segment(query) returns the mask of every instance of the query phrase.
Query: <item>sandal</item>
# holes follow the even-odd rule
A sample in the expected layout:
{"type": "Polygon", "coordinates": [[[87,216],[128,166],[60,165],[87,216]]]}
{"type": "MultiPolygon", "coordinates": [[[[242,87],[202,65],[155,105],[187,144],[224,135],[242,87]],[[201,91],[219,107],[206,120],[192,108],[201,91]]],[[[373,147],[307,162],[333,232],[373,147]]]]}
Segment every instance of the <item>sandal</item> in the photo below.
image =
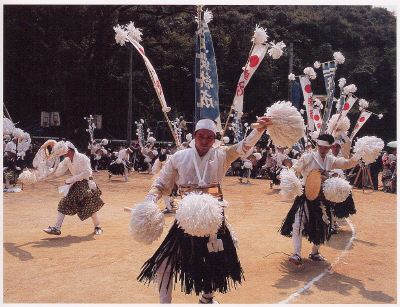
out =
{"type": "Polygon", "coordinates": [[[202,298],[207,301],[205,302],[200,299],[199,300],[199,304],[220,304],[215,300],[213,300],[213,297],[215,296],[213,296],[209,298],[205,297],[203,293],[202,296],[202,298]]]}
{"type": "Polygon", "coordinates": [[[326,261],[326,258],[322,257],[319,253],[314,253],[316,254],[309,254],[309,259],[313,260],[314,261],[326,261]]]}
{"type": "Polygon", "coordinates": [[[295,264],[296,265],[300,265],[302,264],[302,260],[300,256],[300,254],[299,256],[296,252],[294,255],[289,257],[289,261],[295,264]]]}

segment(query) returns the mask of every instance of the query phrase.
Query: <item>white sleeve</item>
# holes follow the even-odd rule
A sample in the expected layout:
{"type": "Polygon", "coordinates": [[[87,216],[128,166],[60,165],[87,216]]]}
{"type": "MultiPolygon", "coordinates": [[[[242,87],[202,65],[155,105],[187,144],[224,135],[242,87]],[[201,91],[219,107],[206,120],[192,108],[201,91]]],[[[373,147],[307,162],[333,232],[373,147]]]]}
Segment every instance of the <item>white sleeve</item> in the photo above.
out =
{"type": "Polygon", "coordinates": [[[55,176],[58,177],[64,174],[68,169],[67,159],[69,160],[69,158],[63,158],[65,159],[59,164],[55,173],[55,176]]]}
{"type": "Polygon", "coordinates": [[[236,145],[236,150],[238,154],[242,157],[246,157],[250,155],[253,151],[253,147],[258,141],[261,137],[265,130],[261,131],[261,132],[256,129],[253,129],[251,133],[243,140],[236,145]],[[249,147],[246,151],[245,147],[249,147]]]}
{"type": "Polygon", "coordinates": [[[171,192],[174,185],[178,178],[178,170],[174,167],[173,162],[173,157],[166,162],[164,166],[163,166],[159,175],[153,183],[151,188],[148,194],[153,195],[157,197],[157,199],[161,198],[162,195],[169,195],[171,192]]]}
{"type": "Polygon", "coordinates": [[[79,168],[81,171],[80,173],[66,180],[67,183],[72,183],[85,179],[90,179],[88,178],[92,176],[92,171],[90,165],[90,160],[85,155],[84,158],[77,161],[75,162],[79,163],[79,168]]]}

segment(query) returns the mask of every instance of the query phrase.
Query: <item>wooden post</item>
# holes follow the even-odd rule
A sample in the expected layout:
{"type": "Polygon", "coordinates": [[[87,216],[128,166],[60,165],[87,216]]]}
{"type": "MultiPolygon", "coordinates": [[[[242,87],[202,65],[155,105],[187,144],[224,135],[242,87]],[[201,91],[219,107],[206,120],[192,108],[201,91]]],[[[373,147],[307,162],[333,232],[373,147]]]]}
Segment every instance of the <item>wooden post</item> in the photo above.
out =
{"type": "Polygon", "coordinates": [[[130,59],[129,78],[129,91],[127,119],[127,145],[130,146],[132,138],[132,95],[133,75],[132,71],[133,59],[133,46],[131,43],[130,48],[130,59]]]}

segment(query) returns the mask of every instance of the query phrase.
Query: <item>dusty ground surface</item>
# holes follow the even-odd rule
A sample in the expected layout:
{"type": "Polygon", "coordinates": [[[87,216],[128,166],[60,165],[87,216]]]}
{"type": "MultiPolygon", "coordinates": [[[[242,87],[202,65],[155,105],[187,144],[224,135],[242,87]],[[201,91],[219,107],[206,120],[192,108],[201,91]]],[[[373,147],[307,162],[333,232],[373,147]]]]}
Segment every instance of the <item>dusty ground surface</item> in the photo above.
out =
{"type": "MultiPolygon", "coordinates": [[[[129,233],[129,214],[123,211],[124,206],[133,206],[144,199],[152,180],[151,175],[131,173],[127,184],[120,175],[109,182],[106,171],[93,174],[103,193],[102,197],[106,204],[99,213],[104,233],[98,237],[92,234],[93,228],[91,219],[81,222],[77,216],[65,216],[61,236],[50,236],[41,230],[55,223],[58,203],[61,197],[57,191],[66,176],[25,187],[21,193],[4,193],[3,200],[3,303],[158,303],[157,291],[136,281],[141,266],[154,252],[165,236],[174,218],[171,214],[166,219],[166,226],[160,240],[147,247],[134,242],[129,233]]],[[[269,180],[252,180],[252,184],[239,184],[237,177],[227,177],[224,186],[224,197],[230,204],[226,211],[229,220],[240,240],[238,254],[245,273],[245,282],[226,294],[217,294],[216,299],[221,303],[260,303],[271,304],[284,301],[291,303],[372,303],[397,303],[396,290],[396,195],[387,193],[357,190],[353,192],[358,213],[346,220],[341,220],[342,230],[331,238],[329,243],[320,249],[321,254],[329,260],[325,263],[316,263],[307,259],[312,244],[303,239],[303,250],[304,264],[299,268],[288,262],[286,254],[292,254],[292,240],[279,235],[277,231],[291,205],[290,201],[283,201],[277,191],[269,189],[269,180]],[[314,278],[318,279],[310,287],[302,291],[314,278]],[[297,296],[292,296],[298,290],[302,292],[297,296]]],[[[175,289],[173,293],[173,303],[197,303],[198,299],[195,295],[186,295],[175,289]]],[[[160,209],[165,206],[159,202],[160,209]]]]}

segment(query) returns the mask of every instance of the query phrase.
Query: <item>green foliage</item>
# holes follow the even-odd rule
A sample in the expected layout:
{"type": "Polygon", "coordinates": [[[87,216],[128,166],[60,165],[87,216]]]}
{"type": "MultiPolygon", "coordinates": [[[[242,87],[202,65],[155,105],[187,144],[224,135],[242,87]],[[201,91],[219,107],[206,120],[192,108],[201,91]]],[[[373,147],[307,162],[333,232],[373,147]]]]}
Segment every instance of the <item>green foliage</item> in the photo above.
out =
{"type": "MultiPolygon", "coordinates": [[[[89,6],[47,5],[4,5],[4,101],[14,120],[20,122],[20,126],[35,134],[40,133],[36,128],[39,124],[41,111],[61,111],[64,130],[58,132],[68,136],[74,128],[86,126],[83,117],[92,114],[103,114],[103,134],[109,137],[126,138],[126,117],[128,101],[129,62],[130,45],[120,46],[115,43],[113,26],[133,21],[143,32],[142,44],[160,79],[168,105],[172,108],[173,116],[183,115],[191,122],[194,106],[194,57],[196,24],[194,20],[197,6],[137,6],[93,5],[89,6]]],[[[238,80],[251,48],[251,40],[256,24],[267,29],[270,40],[292,43],[294,47],[293,72],[297,75],[317,60],[322,62],[331,60],[333,52],[340,51],[347,59],[338,69],[336,78],[345,77],[348,84],[355,83],[358,89],[356,95],[370,102],[371,111],[384,114],[384,121],[372,120],[362,129],[361,134],[374,133],[381,137],[394,138],[396,122],[396,18],[384,9],[367,6],[232,6],[207,6],[215,18],[209,24],[215,50],[220,88],[220,110],[227,112],[231,105],[238,80]]],[[[244,98],[249,120],[253,120],[275,101],[288,99],[288,47],[279,60],[273,60],[267,55],[247,87],[244,98]]],[[[133,121],[143,117],[151,126],[163,118],[161,108],[145,66],[139,54],[134,49],[133,58],[133,121]]],[[[313,81],[313,91],[317,94],[325,94],[321,69],[317,69],[317,79],[313,81]]]]}

